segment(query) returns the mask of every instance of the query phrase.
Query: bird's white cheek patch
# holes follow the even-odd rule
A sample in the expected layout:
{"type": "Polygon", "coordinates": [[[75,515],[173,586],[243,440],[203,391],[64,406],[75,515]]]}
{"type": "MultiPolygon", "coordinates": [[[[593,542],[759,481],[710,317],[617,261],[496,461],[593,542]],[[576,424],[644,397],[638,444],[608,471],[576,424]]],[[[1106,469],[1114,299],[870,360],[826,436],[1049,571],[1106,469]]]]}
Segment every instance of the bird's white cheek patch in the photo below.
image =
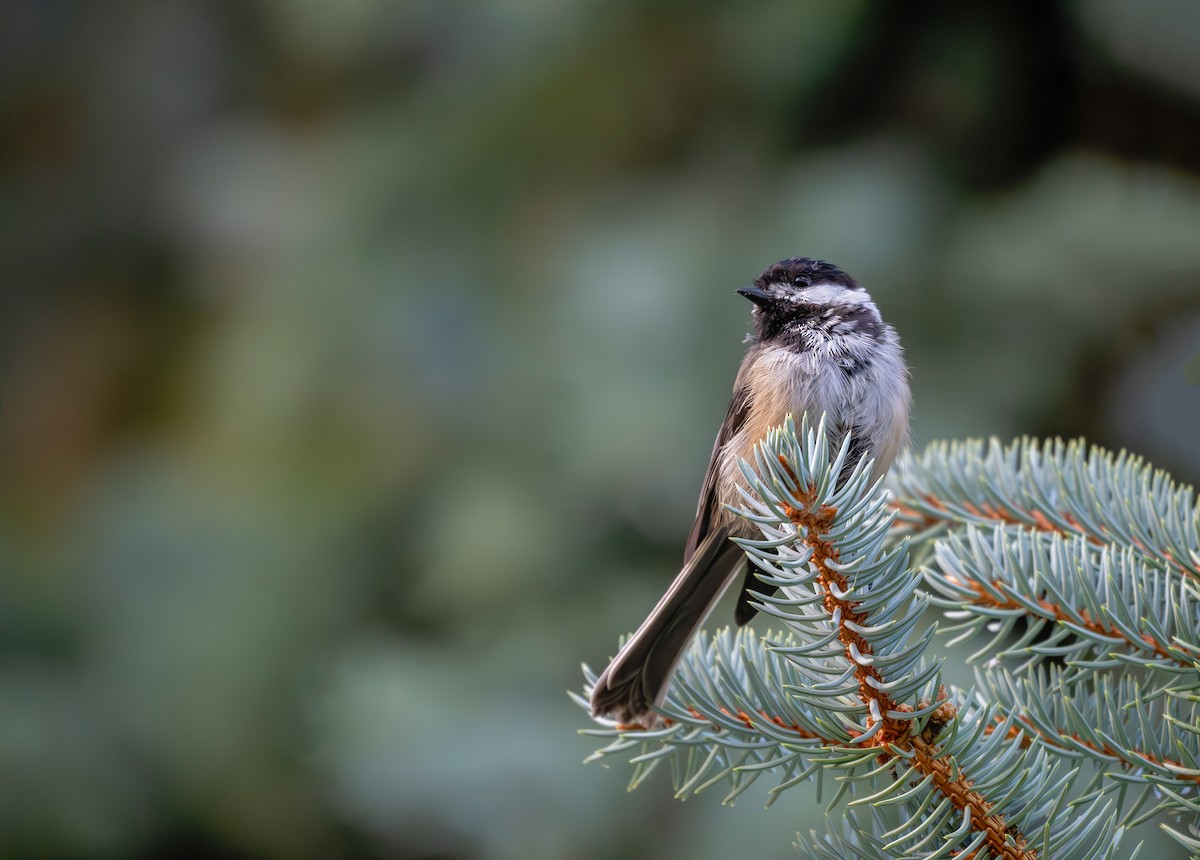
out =
{"type": "Polygon", "coordinates": [[[854,290],[835,284],[817,284],[810,287],[796,291],[797,300],[815,304],[865,305],[872,302],[865,290],[854,290]]]}

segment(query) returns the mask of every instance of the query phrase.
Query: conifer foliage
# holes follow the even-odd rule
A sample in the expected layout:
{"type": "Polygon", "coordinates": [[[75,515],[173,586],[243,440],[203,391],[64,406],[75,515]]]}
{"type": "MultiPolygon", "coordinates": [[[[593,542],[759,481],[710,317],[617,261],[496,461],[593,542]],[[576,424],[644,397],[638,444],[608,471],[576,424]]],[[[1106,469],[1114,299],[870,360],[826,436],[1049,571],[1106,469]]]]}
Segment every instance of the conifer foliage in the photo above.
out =
{"type": "MultiPolygon", "coordinates": [[[[604,724],[586,731],[607,741],[590,759],[626,757],[635,787],[656,768],[669,768],[678,797],[720,786],[730,802],[758,779],[771,780],[770,801],[800,783],[814,782],[827,809],[828,829],[798,837],[800,856],[816,858],[1128,858],[1139,852],[1126,836],[1128,826],[1153,818],[1200,858],[1200,516],[1194,494],[1135,457],[1058,441],[938,443],[895,464],[887,486],[870,482],[870,462],[859,463],[846,481],[836,483],[851,442],[831,450],[822,419],[814,428],[804,417],[798,430],[791,420],[765,438],[743,470],[748,488],[737,512],[759,526],[761,538],[740,540],[764,582],[779,588],[759,605],[777,629],[700,634],[683,659],[653,728],[604,724]],[[943,681],[935,636],[975,665],[975,684],[967,690],[943,681]],[[944,622],[923,627],[918,623],[931,606],[943,610],[944,622]]],[[[586,667],[582,707],[596,676],[586,667]]]]}

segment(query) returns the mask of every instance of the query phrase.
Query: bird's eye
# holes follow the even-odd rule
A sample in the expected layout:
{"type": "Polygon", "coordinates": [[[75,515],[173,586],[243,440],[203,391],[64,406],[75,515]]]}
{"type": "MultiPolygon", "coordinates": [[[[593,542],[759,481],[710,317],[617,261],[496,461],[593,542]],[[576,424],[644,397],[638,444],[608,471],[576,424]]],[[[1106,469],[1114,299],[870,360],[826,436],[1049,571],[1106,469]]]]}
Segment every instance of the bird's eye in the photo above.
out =
{"type": "Polygon", "coordinates": [[[798,275],[793,278],[793,284],[801,287],[805,287],[810,285],[810,280],[808,276],[804,275],[798,275]]]}

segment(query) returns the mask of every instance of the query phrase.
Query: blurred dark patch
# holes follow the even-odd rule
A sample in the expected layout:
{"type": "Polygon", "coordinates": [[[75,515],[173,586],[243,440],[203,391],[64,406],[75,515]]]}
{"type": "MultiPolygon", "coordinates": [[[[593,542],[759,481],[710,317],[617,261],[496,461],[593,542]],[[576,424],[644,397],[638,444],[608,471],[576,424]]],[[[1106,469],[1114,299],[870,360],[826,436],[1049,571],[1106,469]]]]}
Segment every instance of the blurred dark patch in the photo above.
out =
{"type": "MultiPolygon", "coordinates": [[[[1136,362],[1141,353],[1154,349],[1164,328],[1173,321],[1191,318],[1200,319],[1200,290],[1196,290],[1197,274],[1179,271],[1159,284],[1162,290],[1143,304],[1136,305],[1118,330],[1093,333],[1083,341],[1071,357],[1064,399],[1053,413],[1031,410],[1026,422],[1032,436],[1082,438],[1116,451],[1128,446],[1128,441],[1105,426],[1105,412],[1112,407],[1115,381],[1121,371],[1136,362]]],[[[1200,485],[1200,471],[1195,460],[1186,460],[1161,449],[1150,458],[1155,467],[1170,472],[1178,482],[1200,485]]],[[[1200,392],[1193,399],[1193,407],[1200,410],[1200,392]]]]}
{"type": "Polygon", "coordinates": [[[885,130],[909,131],[924,139],[954,177],[971,189],[986,190],[1018,182],[1068,141],[1074,132],[1076,104],[1080,83],[1074,60],[1075,38],[1062,4],[1025,0],[1009,3],[957,4],[931,0],[907,4],[873,3],[862,17],[863,24],[855,44],[811,102],[795,106],[792,138],[798,147],[835,145],[885,130]]]}
{"type": "Polygon", "coordinates": [[[1081,143],[1126,159],[1158,162],[1195,173],[1200,171],[1200,103],[1184,94],[1154,86],[1149,80],[1089,58],[1086,63],[1089,70],[1078,110],[1081,143]]]}

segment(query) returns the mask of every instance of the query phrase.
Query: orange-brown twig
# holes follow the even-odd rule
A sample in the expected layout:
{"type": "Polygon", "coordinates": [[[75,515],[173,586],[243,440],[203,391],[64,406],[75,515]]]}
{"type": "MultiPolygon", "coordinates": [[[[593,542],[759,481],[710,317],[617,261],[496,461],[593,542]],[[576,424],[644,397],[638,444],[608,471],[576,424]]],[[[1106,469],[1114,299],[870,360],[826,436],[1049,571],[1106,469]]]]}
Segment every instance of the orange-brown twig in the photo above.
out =
{"type": "MultiPolygon", "coordinates": [[[[886,717],[887,712],[898,710],[900,705],[881,690],[884,680],[876,667],[854,658],[853,650],[866,657],[873,654],[873,644],[853,628],[867,625],[868,615],[858,610],[858,604],[836,595],[847,591],[848,585],[845,575],[833,569],[829,562],[838,562],[838,552],[831,542],[821,540],[820,535],[829,529],[837,513],[836,509],[828,506],[815,507],[815,487],[810,486],[800,499],[801,507],[784,506],[784,512],[794,524],[806,531],[804,541],[812,551],[812,563],[818,571],[818,580],[825,593],[823,605],[832,617],[840,611],[841,619],[838,636],[847,659],[854,667],[854,674],[859,686],[859,694],[865,703],[876,701],[884,724],[871,743],[880,746],[902,740],[908,733],[910,721],[886,717]]],[[[873,719],[868,716],[867,729],[873,726],[873,719]]],[[[787,463],[780,457],[781,464],[788,469],[787,463]]]]}
{"type": "MultiPolygon", "coordinates": [[[[1048,745],[1073,752],[1073,745],[1064,742],[1068,739],[1074,742],[1074,746],[1082,747],[1107,757],[1118,759],[1135,768],[1144,767],[1144,762],[1149,762],[1171,772],[1173,778],[1187,780],[1200,785],[1200,775],[1190,774],[1183,772],[1187,767],[1183,762],[1159,757],[1152,753],[1137,751],[1131,756],[1129,752],[1113,747],[1108,744],[1097,744],[1071,732],[1048,733],[1038,728],[1026,717],[1018,717],[1016,721],[1020,726],[1011,726],[1007,733],[1007,738],[1016,741],[1026,748],[1031,742],[1029,736],[1038,736],[1048,745]]],[[[999,725],[989,727],[984,731],[988,734],[994,734],[999,725]]],[[[1004,717],[996,716],[997,724],[1003,723],[1004,717]]]]}
{"type": "MultiPolygon", "coordinates": [[[[1171,652],[1166,645],[1145,634],[1135,640],[1115,626],[1106,625],[1095,619],[1084,609],[1073,613],[1050,601],[1042,598],[1036,600],[1036,604],[1059,621],[1067,621],[1104,637],[1121,639],[1133,646],[1145,645],[1150,647],[1158,657],[1172,661],[1181,666],[1190,668],[1194,665],[1191,660],[1171,652]]],[[[1014,599],[999,600],[976,582],[963,582],[955,577],[954,583],[970,588],[975,595],[970,601],[970,605],[1009,610],[1020,610],[1027,609],[1026,605],[1014,599]]],[[[992,584],[998,591],[1007,592],[1007,587],[1003,582],[994,580],[992,584]]]]}
{"type": "MultiPolygon", "coordinates": [[[[1103,528],[1097,533],[1088,529],[1068,512],[1058,512],[1062,519],[1069,525],[1069,529],[1058,526],[1042,511],[1036,510],[1020,511],[1028,520],[988,503],[980,505],[965,501],[960,507],[976,518],[1067,536],[1082,536],[1095,546],[1105,546],[1111,542],[1111,538],[1103,528]]],[[[913,525],[922,530],[942,523],[953,522],[959,518],[943,502],[929,493],[919,497],[930,508],[945,514],[940,516],[921,511],[899,500],[892,504],[902,517],[897,523],[913,525]]],[[[1136,539],[1131,539],[1132,545],[1148,557],[1160,558],[1180,573],[1192,579],[1198,578],[1195,570],[1174,557],[1168,549],[1158,553],[1136,539]]]]}
{"type": "MultiPolygon", "coordinates": [[[[798,506],[784,505],[784,511],[794,525],[804,530],[804,543],[812,550],[811,563],[816,569],[818,581],[825,592],[823,605],[831,617],[840,617],[838,637],[852,666],[864,704],[876,703],[883,725],[867,744],[879,747],[883,759],[894,757],[893,749],[912,753],[912,765],[921,773],[932,776],[932,784],[969,818],[971,829],[986,834],[986,843],[994,856],[1008,860],[1033,860],[1037,854],[1029,849],[1023,836],[1008,826],[1004,819],[978,791],[949,755],[939,755],[934,740],[941,727],[956,715],[953,705],[944,702],[937,717],[928,722],[925,735],[917,737],[911,735],[911,721],[887,716],[889,712],[912,711],[908,705],[894,701],[885,691],[884,680],[875,666],[854,657],[854,650],[867,657],[873,653],[873,645],[858,630],[868,625],[868,616],[857,603],[837,595],[846,593],[848,586],[846,577],[830,565],[839,561],[837,547],[820,537],[832,526],[837,510],[827,505],[816,505],[816,488],[810,485],[797,499],[798,506]]],[[[780,457],[779,462],[797,485],[796,478],[785,458],[780,457]]],[[[868,730],[875,724],[867,717],[868,730]]]]}
{"type": "Polygon", "coordinates": [[[993,857],[1009,860],[1031,860],[1038,855],[1029,847],[1023,835],[1006,825],[1004,817],[994,810],[994,806],[972,787],[971,781],[955,769],[947,757],[937,755],[937,749],[920,738],[914,738],[909,746],[913,754],[912,762],[917,771],[932,778],[932,783],[962,811],[970,810],[970,819],[973,829],[986,833],[986,843],[993,857]]]}

